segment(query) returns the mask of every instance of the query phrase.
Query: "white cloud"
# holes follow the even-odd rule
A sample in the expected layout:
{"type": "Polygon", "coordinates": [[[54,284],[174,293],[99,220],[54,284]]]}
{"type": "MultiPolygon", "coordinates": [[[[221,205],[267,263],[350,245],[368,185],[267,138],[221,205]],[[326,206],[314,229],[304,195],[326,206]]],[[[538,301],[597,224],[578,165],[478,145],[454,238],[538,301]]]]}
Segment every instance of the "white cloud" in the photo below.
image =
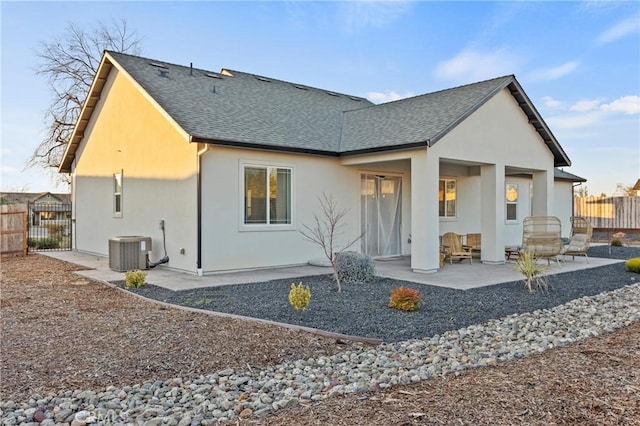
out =
{"type": "Polygon", "coordinates": [[[621,112],[627,115],[640,114],[640,96],[632,95],[634,96],[626,96],[619,98],[608,104],[604,104],[600,106],[601,110],[611,112],[621,112]]]}
{"type": "Polygon", "coordinates": [[[460,83],[467,83],[510,74],[514,74],[522,61],[521,57],[504,49],[499,49],[492,51],[482,51],[471,49],[465,49],[454,57],[438,64],[434,72],[435,76],[440,79],[456,81],[460,83]]]}
{"type": "Polygon", "coordinates": [[[632,34],[640,32],[640,19],[636,16],[634,16],[619,22],[615,25],[610,28],[599,35],[596,41],[598,45],[603,45],[632,34]]]}
{"type": "Polygon", "coordinates": [[[557,109],[563,109],[564,107],[564,102],[561,101],[553,98],[554,97],[549,96],[545,96],[541,99],[543,100],[543,105],[548,108],[557,109]]]}
{"type": "Polygon", "coordinates": [[[535,70],[531,73],[530,78],[536,80],[555,80],[565,76],[571,73],[576,70],[580,63],[576,61],[570,61],[555,67],[535,70]]]}
{"type": "Polygon", "coordinates": [[[553,129],[561,129],[566,130],[571,129],[571,130],[588,128],[599,124],[602,122],[603,116],[602,112],[598,111],[593,111],[588,113],[574,114],[569,114],[554,116],[545,119],[545,122],[553,129]]]}
{"type": "Polygon", "coordinates": [[[349,1],[339,3],[339,18],[348,32],[355,32],[367,27],[382,28],[394,21],[410,10],[410,2],[401,0],[389,1],[367,0],[349,1]]]}
{"type": "Polygon", "coordinates": [[[370,92],[366,94],[366,98],[373,102],[377,104],[380,103],[384,103],[398,100],[414,96],[416,95],[412,92],[407,92],[403,95],[398,93],[395,91],[389,91],[385,92],[370,92]]]}
{"type": "Polygon", "coordinates": [[[592,100],[581,100],[572,105],[568,110],[575,112],[584,112],[591,111],[596,109],[600,106],[601,100],[599,99],[594,99],[592,100]]]}

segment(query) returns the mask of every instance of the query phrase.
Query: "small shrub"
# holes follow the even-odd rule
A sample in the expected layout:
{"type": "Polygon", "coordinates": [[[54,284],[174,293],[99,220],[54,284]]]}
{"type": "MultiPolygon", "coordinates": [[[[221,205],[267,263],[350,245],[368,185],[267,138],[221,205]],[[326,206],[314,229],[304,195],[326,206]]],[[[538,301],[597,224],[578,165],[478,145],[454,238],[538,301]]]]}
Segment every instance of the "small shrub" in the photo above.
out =
{"type": "Polygon", "coordinates": [[[391,291],[390,298],[389,306],[396,309],[406,311],[414,311],[419,309],[420,304],[421,300],[421,296],[419,291],[411,288],[405,287],[399,287],[391,291]]]}
{"type": "Polygon", "coordinates": [[[338,276],[341,281],[345,283],[358,283],[371,281],[375,276],[375,264],[372,258],[368,255],[351,251],[346,252],[342,252],[338,254],[335,262],[338,276]]]}
{"type": "Polygon", "coordinates": [[[46,227],[48,231],[48,235],[52,237],[63,237],[66,230],[66,226],[62,224],[57,224],[53,223],[51,224],[47,224],[46,227]]]}
{"type": "Polygon", "coordinates": [[[142,287],[145,283],[147,273],[139,270],[133,270],[131,271],[127,271],[125,274],[126,288],[137,288],[142,287]]]}
{"type": "Polygon", "coordinates": [[[534,253],[526,252],[522,252],[516,262],[515,270],[521,273],[525,276],[524,282],[526,287],[531,294],[538,289],[544,291],[548,290],[548,285],[547,278],[544,274],[548,268],[543,264],[538,263],[538,259],[534,253]]]}
{"type": "Polygon", "coordinates": [[[619,247],[623,246],[622,242],[621,240],[616,238],[616,239],[611,240],[611,246],[619,247]]]}
{"type": "Polygon", "coordinates": [[[632,272],[639,273],[640,273],[640,257],[636,258],[632,258],[628,260],[627,260],[625,264],[627,269],[632,272]]]}
{"type": "Polygon", "coordinates": [[[55,249],[59,248],[60,244],[59,238],[51,236],[50,237],[40,238],[27,238],[27,244],[29,248],[38,249],[55,249]]]}
{"type": "Polygon", "coordinates": [[[310,290],[308,286],[303,286],[302,281],[297,286],[292,282],[291,287],[289,294],[289,302],[296,310],[300,310],[305,311],[309,303],[311,296],[310,290]]]}

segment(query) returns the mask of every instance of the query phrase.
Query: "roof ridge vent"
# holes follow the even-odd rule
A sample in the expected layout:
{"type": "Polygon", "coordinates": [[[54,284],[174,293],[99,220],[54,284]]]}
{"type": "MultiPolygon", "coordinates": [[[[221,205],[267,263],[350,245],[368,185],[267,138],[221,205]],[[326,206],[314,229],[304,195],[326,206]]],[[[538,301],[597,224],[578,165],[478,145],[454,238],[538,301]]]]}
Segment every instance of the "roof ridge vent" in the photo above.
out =
{"type": "Polygon", "coordinates": [[[334,92],[328,91],[325,92],[328,94],[328,95],[337,97],[340,96],[339,94],[334,92]]]}
{"type": "Polygon", "coordinates": [[[267,82],[271,82],[271,80],[265,77],[259,76],[255,76],[256,79],[260,81],[267,82]]]}
{"type": "Polygon", "coordinates": [[[150,62],[149,65],[162,69],[164,69],[168,70],[169,68],[165,65],[158,63],[154,62],[150,62]]]}
{"type": "Polygon", "coordinates": [[[362,98],[357,97],[353,96],[349,96],[350,99],[356,101],[362,101],[362,98]]]}
{"type": "Polygon", "coordinates": [[[292,83],[293,86],[298,89],[304,90],[308,90],[308,87],[298,84],[292,83]]]}
{"type": "Polygon", "coordinates": [[[203,73],[204,76],[217,79],[223,79],[223,76],[219,74],[213,73],[203,73]]]}

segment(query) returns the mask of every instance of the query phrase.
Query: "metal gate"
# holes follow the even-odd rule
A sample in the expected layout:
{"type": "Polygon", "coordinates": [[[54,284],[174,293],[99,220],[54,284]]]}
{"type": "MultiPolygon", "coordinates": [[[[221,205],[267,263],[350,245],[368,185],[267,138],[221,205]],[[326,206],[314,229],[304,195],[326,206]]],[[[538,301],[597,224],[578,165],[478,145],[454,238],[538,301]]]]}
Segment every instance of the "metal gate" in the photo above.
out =
{"type": "Polygon", "coordinates": [[[60,251],[72,249],[72,203],[29,203],[27,215],[28,225],[28,236],[27,243],[29,251],[60,251]]]}

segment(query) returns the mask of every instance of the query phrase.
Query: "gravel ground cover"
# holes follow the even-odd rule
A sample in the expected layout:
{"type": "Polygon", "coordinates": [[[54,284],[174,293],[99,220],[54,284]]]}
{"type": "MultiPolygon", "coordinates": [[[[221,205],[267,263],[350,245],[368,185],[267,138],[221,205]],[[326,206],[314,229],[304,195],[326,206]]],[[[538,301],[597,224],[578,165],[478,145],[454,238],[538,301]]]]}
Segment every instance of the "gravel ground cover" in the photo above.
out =
{"type": "MultiPolygon", "coordinates": [[[[511,282],[464,291],[380,278],[368,283],[344,285],[341,293],[336,293],[330,275],[311,276],[296,280],[310,286],[312,297],[308,309],[303,312],[294,311],[289,304],[287,298],[292,279],[274,280],[268,282],[196,289],[175,292],[151,285],[131,291],[150,298],[180,305],[305,326],[350,335],[381,339],[387,343],[430,336],[510,315],[551,308],[583,296],[591,296],[635,283],[639,276],[627,271],[623,263],[548,276],[550,291],[528,294],[521,281],[511,282]],[[423,300],[422,308],[415,312],[402,312],[388,307],[390,291],[399,286],[411,287],[420,290],[423,300]]],[[[640,256],[640,247],[618,247],[598,246],[590,248],[589,255],[593,257],[624,259],[640,256]]]]}

